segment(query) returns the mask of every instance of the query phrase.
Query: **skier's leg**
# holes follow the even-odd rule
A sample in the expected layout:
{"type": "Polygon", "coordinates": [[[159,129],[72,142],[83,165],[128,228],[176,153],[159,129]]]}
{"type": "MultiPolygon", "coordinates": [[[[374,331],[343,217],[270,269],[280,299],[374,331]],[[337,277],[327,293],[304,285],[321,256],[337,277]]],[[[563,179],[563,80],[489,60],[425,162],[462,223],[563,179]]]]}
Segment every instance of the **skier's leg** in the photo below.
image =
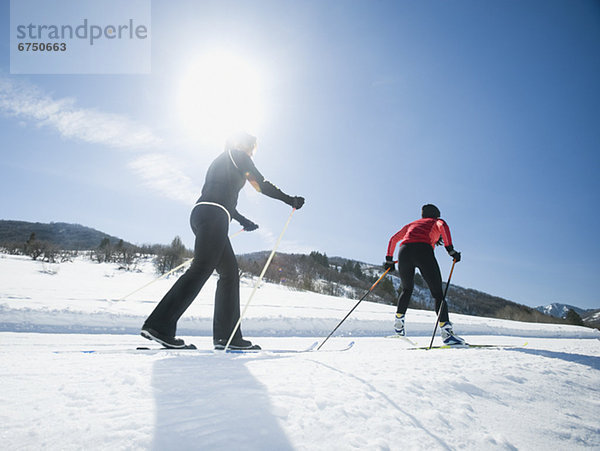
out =
{"type": "Polygon", "coordinates": [[[412,259],[411,246],[407,245],[401,245],[398,256],[398,270],[402,285],[402,290],[398,298],[397,313],[403,315],[406,313],[414,288],[414,284],[415,266],[412,259]]]}
{"type": "Polygon", "coordinates": [[[436,313],[440,312],[440,305],[442,309],[440,316],[440,323],[444,323],[449,321],[447,304],[444,302],[442,306],[443,293],[441,273],[432,248],[429,244],[423,243],[418,243],[419,245],[414,247],[415,260],[423,278],[427,284],[432,295],[435,300],[435,305],[436,313]]]}
{"type": "Polygon", "coordinates": [[[455,335],[453,329],[452,324],[449,319],[447,303],[442,301],[444,296],[442,286],[442,281],[439,266],[435,258],[432,246],[424,243],[416,253],[418,256],[418,266],[424,279],[428,285],[432,295],[436,302],[436,312],[439,312],[439,323],[444,345],[465,345],[465,340],[460,337],[455,335]]]}
{"type": "MultiPolygon", "coordinates": [[[[227,238],[222,254],[221,258],[216,267],[219,277],[215,298],[213,322],[213,337],[214,341],[221,340],[227,340],[240,317],[239,273],[239,269],[235,255],[229,240],[227,238]]],[[[233,338],[232,342],[239,342],[242,338],[241,326],[236,332],[233,338]]]]}
{"type": "Polygon", "coordinates": [[[414,288],[414,277],[415,267],[411,257],[410,245],[401,245],[398,257],[398,269],[402,284],[402,290],[398,298],[397,311],[395,315],[394,328],[397,335],[401,336],[405,336],[405,316],[414,288]]]}
{"type": "Polygon", "coordinates": [[[194,259],[189,269],[177,281],[158,304],[146,321],[143,328],[151,328],[166,336],[175,337],[177,321],[191,304],[203,286],[210,276],[220,260],[223,248],[227,240],[228,220],[227,216],[218,209],[212,206],[197,206],[192,215],[193,228],[196,235],[194,253],[194,259]]]}

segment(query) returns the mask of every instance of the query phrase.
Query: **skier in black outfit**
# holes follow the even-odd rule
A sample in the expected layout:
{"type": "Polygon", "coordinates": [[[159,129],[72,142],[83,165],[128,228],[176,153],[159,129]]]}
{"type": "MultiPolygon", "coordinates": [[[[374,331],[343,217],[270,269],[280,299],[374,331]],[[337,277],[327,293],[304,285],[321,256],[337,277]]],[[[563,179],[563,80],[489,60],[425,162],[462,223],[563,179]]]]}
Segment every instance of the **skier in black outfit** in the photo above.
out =
{"type": "MultiPolygon", "coordinates": [[[[241,215],[236,209],[239,192],[247,180],[260,192],[269,197],[283,201],[295,209],[301,208],[304,203],[304,197],[289,196],[264,178],[255,166],[251,158],[256,148],[256,137],[242,132],[228,139],[224,152],[215,159],[208,169],[201,196],[192,210],[190,221],[195,237],[194,257],[191,267],[177,281],[156,307],[142,327],[141,335],[171,348],[182,348],[186,346],[183,340],[175,338],[177,321],[191,304],[215,269],[219,275],[215,297],[213,327],[213,343],[216,349],[223,349],[240,317],[239,282],[239,272],[236,258],[228,236],[228,230],[231,219],[238,221],[246,231],[256,230],[259,226],[241,215]]],[[[243,338],[240,326],[230,344],[230,349],[261,349],[243,338]]]]}

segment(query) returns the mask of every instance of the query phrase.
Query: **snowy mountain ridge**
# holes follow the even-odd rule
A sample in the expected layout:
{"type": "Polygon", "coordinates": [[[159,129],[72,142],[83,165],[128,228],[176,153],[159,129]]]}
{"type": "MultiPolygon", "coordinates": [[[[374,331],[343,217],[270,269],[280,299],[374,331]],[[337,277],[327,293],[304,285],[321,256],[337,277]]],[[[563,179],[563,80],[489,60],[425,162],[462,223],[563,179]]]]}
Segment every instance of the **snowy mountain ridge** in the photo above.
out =
{"type": "Polygon", "coordinates": [[[555,302],[544,306],[539,306],[535,307],[535,309],[547,315],[559,318],[564,318],[567,314],[569,310],[573,310],[583,318],[589,314],[593,313],[598,312],[598,309],[583,309],[572,305],[555,302]]]}
{"type": "Polygon", "coordinates": [[[580,316],[582,321],[586,326],[600,329],[600,309],[583,309],[571,305],[558,303],[555,303],[544,306],[535,307],[537,310],[547,315],[559,318],[566,318],[569,311],[572,310],[580,316]]]}

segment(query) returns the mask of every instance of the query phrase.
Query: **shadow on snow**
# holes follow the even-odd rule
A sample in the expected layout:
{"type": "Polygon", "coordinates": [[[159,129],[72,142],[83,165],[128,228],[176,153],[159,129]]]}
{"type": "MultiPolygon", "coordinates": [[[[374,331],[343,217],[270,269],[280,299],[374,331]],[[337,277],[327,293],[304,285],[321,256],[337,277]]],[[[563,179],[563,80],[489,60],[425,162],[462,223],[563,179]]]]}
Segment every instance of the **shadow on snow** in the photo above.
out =
{"type": "Polygon", "coordinates": [[[512,351],[524,353],[532,355],[538,355],[544,357],[558,359],[587,366],[593,369],[600,369],[600,357],[564,352],[559,352],[544,350],[521,348],[510,349],[512,351]]]}
{"type": "Polygon", "coordinates": [[[266,388],[251,374],[246,365],[248,360],[227,355],[223,356],[207,355],[201,356],[180,356],[161,359],[154,363],[152,382],[156,405],[156,422],[153,450],[178,449],[205,449],[216,450],[235,449],[258,450],[270,449],[287,450],[293,449],[272,411],[266,388]]]}

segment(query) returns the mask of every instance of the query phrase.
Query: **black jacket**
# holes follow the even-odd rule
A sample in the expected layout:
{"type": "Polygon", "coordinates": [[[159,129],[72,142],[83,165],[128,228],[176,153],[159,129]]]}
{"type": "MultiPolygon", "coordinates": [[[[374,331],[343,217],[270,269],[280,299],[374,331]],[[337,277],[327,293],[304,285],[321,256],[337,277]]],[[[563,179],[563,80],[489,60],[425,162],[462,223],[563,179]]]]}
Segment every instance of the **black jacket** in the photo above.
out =
{"type": "Polygon", "coordinates": [[[270,182],[265,180],[254,164],[250,156],[245,152],[238,150],[228,150],[219,155],[211,164],[207,172],[201,196],[197,202],[213,202],[221,205],[227,209],[232,218],[240,222],[246,219],[236,211],[239,193],[247,180],[260,192],[265,195],[292,205],[293,198],[282,191],[270,182]]]}

